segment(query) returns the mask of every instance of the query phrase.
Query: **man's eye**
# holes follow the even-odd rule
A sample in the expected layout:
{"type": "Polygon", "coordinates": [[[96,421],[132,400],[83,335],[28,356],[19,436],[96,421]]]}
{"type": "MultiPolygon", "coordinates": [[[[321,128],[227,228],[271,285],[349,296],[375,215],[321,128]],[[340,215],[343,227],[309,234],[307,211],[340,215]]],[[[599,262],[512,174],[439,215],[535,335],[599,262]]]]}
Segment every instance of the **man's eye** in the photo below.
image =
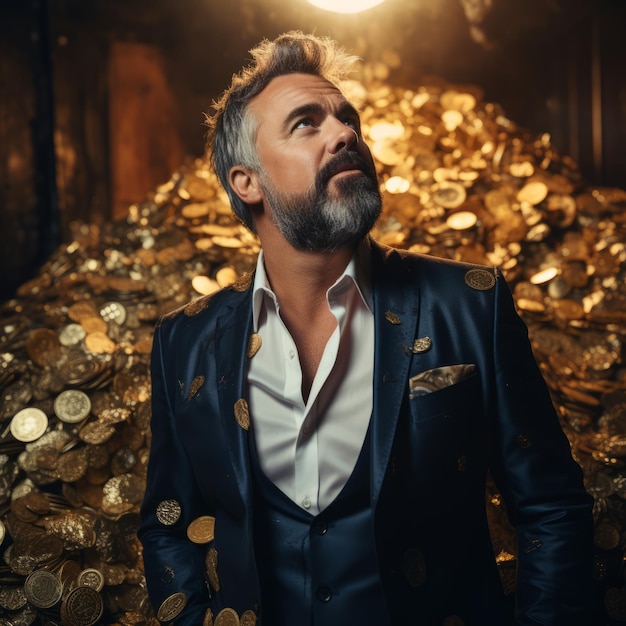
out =
{"type": "Polygon", "coordinates": [[[302,128],[306,128],[314,126],[314,121],[309,118],[304,118],[302,119],[297,121],[295,125],[294,126],[294,130],[297,129],[302,128]]]}

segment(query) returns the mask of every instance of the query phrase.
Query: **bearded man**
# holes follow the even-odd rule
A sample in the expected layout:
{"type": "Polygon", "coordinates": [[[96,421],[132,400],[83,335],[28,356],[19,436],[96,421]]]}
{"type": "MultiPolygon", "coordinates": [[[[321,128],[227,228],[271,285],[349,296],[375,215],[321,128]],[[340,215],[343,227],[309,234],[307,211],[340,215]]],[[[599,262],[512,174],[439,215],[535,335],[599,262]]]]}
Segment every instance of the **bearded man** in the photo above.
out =
{"type": "Polygon", "coordinates": [[[583,488],[580,467],[574,462],[501,271],[413,254],[380,246],[367,235],[382,209],[375,166],[361,132],[359,114],[339,88],[354,60],[330,40],[292,32],[254,48],[252,64],[240,72],[217,103],[210,119],[211,160],[240,220],[259,236],[262,248],[254,275],[162,318],[155,332],[152,362],[153,391],[152,446],[140,531],[149,593],[159,620],[179,624],[290,626],[400,625],[441,626],[587,626],[586,600],[591,586],[591,499],[583,488]],[[501,491],[519,540],[516,607],[510,606],[503,593],[490,540],[485,507],[485,485],[489,471],[501,491]]]}

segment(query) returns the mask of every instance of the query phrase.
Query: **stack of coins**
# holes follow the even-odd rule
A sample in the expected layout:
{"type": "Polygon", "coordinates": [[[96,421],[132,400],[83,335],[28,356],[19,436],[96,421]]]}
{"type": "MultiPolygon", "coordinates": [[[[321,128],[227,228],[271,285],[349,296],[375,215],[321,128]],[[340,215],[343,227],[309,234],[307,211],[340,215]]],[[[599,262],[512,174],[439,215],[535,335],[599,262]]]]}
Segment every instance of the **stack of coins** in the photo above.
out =
{"type": "MultiPolygon", "coordinates": [[[[227,198],[204,159],[188,159],[172,177],[141,203],[130,206],[126,219],[100,226],[74,223],[71,242],[58,248],[34,279],[21,286],[15,298],[0,305],[0,619],[13,624],[157,624],[145,590],[137,528],[149,449],[150,392],[149,361],[154,323],[163,313],[230,284],[254,267],[260,244],[232,215],[227,198]]],[[[385,210],[372,233],[382,243],[443,257],[500,266],[508,277],[576,458],[584,470],[587,487],[595,498],[596,580],[605,597],[608,620],[626,621],[623,598],[626,506],[626,370],[623,364],[623,342],[626,331],[626,191],[587,186],[573,161],[559,154],[547,134],[536,136],[509,120],[497,104],[484,101],[478,88],[450,85],[441,80],[412,89],[390,86],[385,65],[364,65],[360,82],[347,83],[345,90],[362,110],[363,132],[376,157],[385,210]]],[[[495,552],[506,589],[513,589],[516,544],[498,492],[490,485],[488,501],[495,552]]],[[[209,517],[189,530],[190,541],[203,542],[213,531],[209,517]]]]}

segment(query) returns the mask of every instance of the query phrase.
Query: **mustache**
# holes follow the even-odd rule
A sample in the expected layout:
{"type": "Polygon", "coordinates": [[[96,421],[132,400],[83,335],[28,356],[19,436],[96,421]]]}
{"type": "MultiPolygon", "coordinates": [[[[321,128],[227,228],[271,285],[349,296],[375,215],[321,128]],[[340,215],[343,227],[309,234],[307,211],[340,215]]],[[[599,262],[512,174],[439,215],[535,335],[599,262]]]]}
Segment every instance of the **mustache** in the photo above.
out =
{"type": "Polygon", "coordinates": [[[316,187],[319,188],[323,186],[339,171],[347,165],[362,171],[373,180],[377,181],[377,175],[372,163],[359,153],[342,151],[331,160],[326,163],[318,173],[316,177],[316,187]]]}

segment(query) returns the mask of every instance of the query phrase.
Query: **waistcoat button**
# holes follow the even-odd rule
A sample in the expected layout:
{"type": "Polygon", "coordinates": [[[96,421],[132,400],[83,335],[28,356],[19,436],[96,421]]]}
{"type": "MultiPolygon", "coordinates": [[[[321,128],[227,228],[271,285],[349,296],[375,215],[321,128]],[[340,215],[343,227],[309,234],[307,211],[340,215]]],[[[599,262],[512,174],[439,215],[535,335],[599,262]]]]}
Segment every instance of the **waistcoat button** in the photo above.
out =
{"type": "Polygon", "coordinates": [[[328,530],[328,526],[326,522],[321,521],[317,521],[314,525],[314,529],[317,535],[324,535],[326,534],[328,530]]]}
{"type": "Polygon", "coordinates": [[[326,603],[330,601],[333,595],[331,589],[325,586],[317,588],[316,595],[317,599],[322,603],[326,603]]]}

